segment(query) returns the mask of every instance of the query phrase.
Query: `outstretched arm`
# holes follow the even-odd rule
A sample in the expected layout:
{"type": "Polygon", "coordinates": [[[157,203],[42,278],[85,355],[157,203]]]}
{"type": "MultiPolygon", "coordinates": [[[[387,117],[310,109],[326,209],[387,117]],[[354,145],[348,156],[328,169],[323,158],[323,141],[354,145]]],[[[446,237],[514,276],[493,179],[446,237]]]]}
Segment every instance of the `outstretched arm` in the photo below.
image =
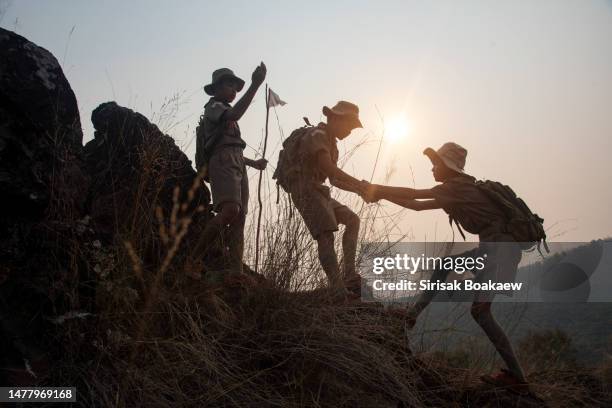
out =
{"type": "Polygon", "coordinates": [[[268,162],[267,160],[263,158],[256,160],[250,159],[245,157],[244,160],[246,165],[250,167],[254,168],[258,170],[264,170],[266,167],[268,162]]]}
{"type": "Polygon", "coordinates": [[[238,121],[246,111],[253,99],[258,89],[265,79],[267,70],[265,65],[262,61],[259,66],[257,66],[252,75],[252,80],[251,84],[245,93],[232,108],[228,109],[224,114],[224,119],[230,121],[238,121]]]}
{"type": "Polygon", "coordinates": [[[343,190],[361,194],[364,192],[364,183],[349,175],[339,168],[333,162],[328,151],[320,151],[318,155],[318,164],[320,168],[329,179],[332,185],[343,190]]]}
{"type": "Polygon", "coordinates": [[[415,189],[402,187],[382,186],[384,185],[371,184],[368,193],[371,194],[373,199],[386,199],[390,201],[394,199],[408,200],[419,199],[433,199],[434,196],[430,189],[415,189]]]}
{"type": "Polygon", "coordinates": [[[438,209],[442,208],[438,201],[434,199],[425,200],[419,201],[419,200],[396,198],[388,198],[388,201],[392,202],[405,208],[406,208],[418,211],[427,210],[438,209]]]}

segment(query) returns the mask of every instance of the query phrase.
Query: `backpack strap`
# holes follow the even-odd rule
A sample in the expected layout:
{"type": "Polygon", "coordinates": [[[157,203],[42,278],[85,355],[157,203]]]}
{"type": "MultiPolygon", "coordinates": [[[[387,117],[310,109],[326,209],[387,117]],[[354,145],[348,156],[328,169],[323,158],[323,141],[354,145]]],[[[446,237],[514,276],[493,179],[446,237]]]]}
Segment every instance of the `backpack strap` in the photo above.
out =
{"type": "Polygon", "coordinates": [[[449,225],[450,225],[454,235],[453,222],[454,222],[460,234],[464,240],[465,241],[466,241],[466,237],[459,223],[449,214],[449,225]]]}
{"type": "Polygon", "coordinates": [[[537,247],[538,251],[542,257],[543,258],[545,258],[544,254],[542,253],[541,246],[543,246],[546,252],[546,253],[550,253],[550,250],[548,246],[545,237],[543,240],[537,243],[537,247]]]}

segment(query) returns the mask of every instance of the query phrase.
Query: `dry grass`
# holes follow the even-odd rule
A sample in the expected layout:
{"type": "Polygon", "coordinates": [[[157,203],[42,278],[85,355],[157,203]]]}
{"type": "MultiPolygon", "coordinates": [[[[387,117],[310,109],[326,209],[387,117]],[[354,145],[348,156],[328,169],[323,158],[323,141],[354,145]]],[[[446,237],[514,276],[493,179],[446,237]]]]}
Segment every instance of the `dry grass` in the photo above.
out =
{"type": "Polygon", "coordinates": [[[89,405],[110,406],[143,406],[154,407],[177,406],[369,406],[405,400],[416,406],[424,405],[416,385],[419,381],[414,369],[414,361],[403,340],[401,323],[389,320],[378,308],[333,305],[324,293],[299,296],[275,289],[262,287],[248,290],[229,289],[220,294],[197,287],[197,295],[160,293],[161,300],[148,316],[133,312],[123,313],[106,322],[110,326],[96,345],[96,357],[79,374],[79,383],[91,389],[89,405]],[[128,358],[136,344],[131,334],[142,318],[149,318],[150,324],[138,344],[138,355],[132,360],[128,358]]]}
{"type": "MultiPolygon", "coordinates": [[[[103,266],[97,275],[94,318],[66,320],[55,340],[62,345],[63,355],[53,368],[47,383],[77,385],[79,406],[108,407],[301,407],[542,406],[542,402],[480,385],[478,368],[462,366],[461,361],[479,356],[478,349],[468,349],[456,357],[442,353],[414,356],[409,347],[410,335],[400,320],[385,313],[381,305],[340,302],[323,289],[324,282],[313,243],[297,213],[291,209],[286,196],[281,196],[280,206],[273,210],[274,190],[267,185],[267,210],[263,232],[261,270],[267,279],[265,283],[241,286],[208,287],[185,270],[185,262],[201,226],[193,221],[197,215],[188,202],[192,194],[174,193],[172,210],[166,215],[154,205],[164,183],[158,182],[136,189],[138,204],[121,230],[116,231],[117,241],[102,247],[86,242],[74,242],[103,266]]],[[[609,362],[598,371],[550,367],[546,371],[531,374],[535,392],[550,406],[605,406],[611,402],[610,389],[604,388],[611,371],[609,362]]],[[[401,212],[388,214],[376,206],[361,207],[362,241],[390,241],[390,231],[394,231],[401,212]],[[384,234],[375,236],[373,223],[382,222],[384,234]]],[[[151,146],[144,166],[153,166],[157,159],[155,146],[151,146]]],[[[143,169],[143,174],[153,174],[153,168],[143,169]]],[[[151,183],[143,176],[141,183],[151,183]]]]}
{"type": "MultiPolygon", "coordinates": [[[[99,313],[94,321],[71,320],[64,325],[68,358],[53,373],[53,383],[76,384],[79,388],[81,406],[127,407],[276,406],[280,407],[473,406],[541,406],[541,402],[479,385],[477,369],[462,367],[444,354],[413,356],[409,346],[409,335],[401,321],[389,315],[378,304],[340,303],[322,288],[307,290],[317,285],[318,268],[298,217],[266,234],[266,254],[262,268],[268,279],[266,284],[212,288],[184,274],[180,263],[173,262],[180,230],[181,216],[171,217],[160,222],[160,232],[167,246],[156,270],[143,271],[137,255],[121,246],[111,248],[132,262],[119,263],[98,292],[99,313]]],[[[599,373],[576,367],[572,369],[551,367],[544,372],[531,374],[535,392],[551,406],[604,406],[611,399],[599,373]]],[[[478,350],[467,350],[464,360],[478,355],[478,350]]],[[[178,244],[188,247],[189,243],[178,240],[178,244]]]]}

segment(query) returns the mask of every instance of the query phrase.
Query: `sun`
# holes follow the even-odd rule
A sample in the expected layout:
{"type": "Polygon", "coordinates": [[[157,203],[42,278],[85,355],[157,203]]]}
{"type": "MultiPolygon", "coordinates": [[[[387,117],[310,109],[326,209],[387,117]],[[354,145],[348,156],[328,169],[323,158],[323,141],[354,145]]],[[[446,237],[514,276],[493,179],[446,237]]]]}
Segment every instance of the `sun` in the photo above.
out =
{"type": "Polygon", "coordinates": [[[385,133],[384,135],[386,139],[392,142],[400,141],[405,138],[410,134],[411,130],[411,125],[409,120],[404,116],[398,116],[393,118],[386,124],[385,129],[385,133]]]}

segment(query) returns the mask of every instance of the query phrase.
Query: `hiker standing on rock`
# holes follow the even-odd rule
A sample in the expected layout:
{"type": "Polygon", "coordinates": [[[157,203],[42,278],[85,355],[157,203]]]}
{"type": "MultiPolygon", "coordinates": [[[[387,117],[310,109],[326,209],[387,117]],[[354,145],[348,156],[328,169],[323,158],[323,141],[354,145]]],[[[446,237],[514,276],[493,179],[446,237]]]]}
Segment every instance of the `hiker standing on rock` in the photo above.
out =
{"type": "MultiPolygon", "coordinates": [[[[483,281],[511,282],[515,280],[518,265],[522,257],[522,250],[546,241],[541,218],[531,212],[522,200],[518,198],[510,188],[500,183],[489,181],[479,181],[464,172],[467,150],[454,143],[446,143],[436,151],[430,148],[424,151],[433,164],[432,172],[435,180],[442,183],[430,189],[417,189],[371,185],[363,198],[369,202],[386,199],[403,207],[419,211],[424,210],[443,209],[456,224],[462,234],[461,226],[470,233],[479,234],[480,244],[477,250],[487,255],[486,267],[476,274],[476,280],[483,281]]],[[[484,331],[502,357],[508,368],[493,376],[482,376],[483,381],[523,391],[527,389],[525,376],[507,335],[492,315],[491,305],[496,293],[489,291],[481,291],[476,293],[471,309],[471,315],[484,331]]],[[[436,291],[426,291],[421,294],[416,303],[402,313],[407,319],[407,325],[413,328],[419,315],[435,296],[436,291]]],[[[434,271],[431,282],[445,281],[450,270],[440,269],[434,271]]]]}
{"type": "Polygon", "coordinates": [[[293,203],[298,210],[312,236],[317,242],[319,259],[322,267],[327,276],[330,287],[345,292],[344,284],[351,287],[360,280],[355,270],[355,261],[360,219],[352,210],[330,197],[330,188],[323,184],[329,178],[330,184],[343,190],[360,194],[364,193],[367,183],[359,181],[338,168],[337,163],[339,154],[336,141],[346,139],[353,129],[362,127],[359,117],[359,110],[357,106],[345,101],[339,101],[333,108],[323,107],[323,113],[327,118],[327,123],[320,123],[316,126],[306,126],[296,130],[285,140],[274,177],[282,188],[289,193],[293,203]],[[347,226],[342,237],[343,259],[343,268],[340,272],[337,256],[334,247],[334,232],[338,230],[338,223],[347,226]]]}
{"type": "Polygon", "coordinates": [[[216,247],[216,242],[221,236],[225,262],[220,270],[208,270],[206,274],[208,280],[214,283],[220,283],[228,275],[238,275],[242,274],[245,218],[248,210],[249,189],[246,165],[262,171],[267,165],[266,159],[252,160],[244,157],[243,153],[246,143],[242,140],[238,121],[246,111],[258,89],[266,77],[266,65],[262,62],[253,72],[251,85],[234,106],[229,105],[243,88],[245,82],[234,74],[232,70],[223,67],[212,73],[212,82],[204,87],[206,93],[212,96],[206,105],[197,130],[196,153],[196,167],[210,183],[214,209],[218,213],[206,226],[197,247],[197,256],[203,256],[212,248],[216,247]]]}

